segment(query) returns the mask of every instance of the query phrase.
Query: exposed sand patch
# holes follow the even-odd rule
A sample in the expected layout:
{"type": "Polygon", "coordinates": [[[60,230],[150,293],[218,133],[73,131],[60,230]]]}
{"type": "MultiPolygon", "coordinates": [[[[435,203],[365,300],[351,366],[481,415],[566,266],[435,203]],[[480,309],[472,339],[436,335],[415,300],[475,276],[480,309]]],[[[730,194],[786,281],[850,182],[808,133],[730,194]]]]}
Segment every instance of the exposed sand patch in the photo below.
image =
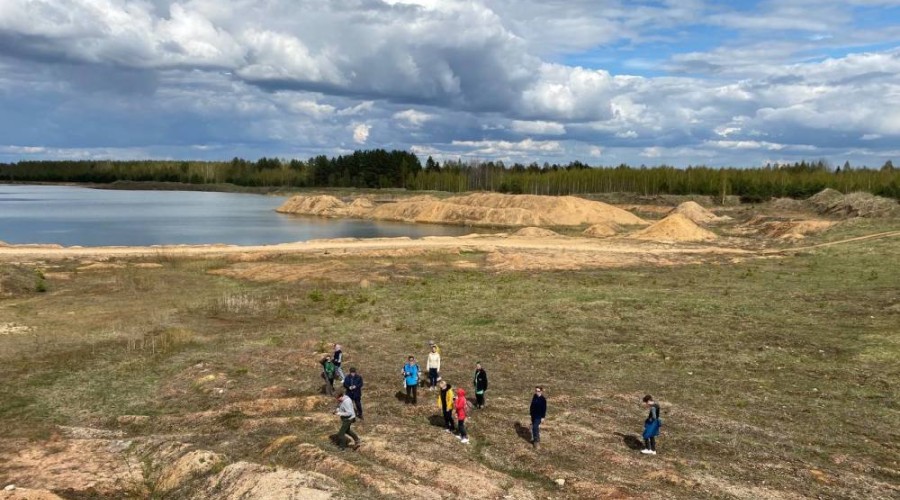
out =
{"type": "Polygon", "coordinates": [[[492,193],[477,193],[440,200],[429,196],[418,197],[377,205],[368,200],[359,198],[348,204],[332,196],[294,196],[276,210],[283,213],[329,217],[351,217],[408,222],[492,226],[568,226],[606,222],[629,225],[647,225],[646,221],[622,209],[603,203],[570,196],[558,197],[530,195],[507,195],[492,193]]]}
{"type": "Polygon", "coordinates": [[[237,462],[226,467],[217,475],[209,478],[202,492],[197,492],[196,498],[266,499],[271,500],[327,500],[333,498],[334,492],[339,490],[338,484],[332,479],[321,474],[267,466],[245,462],[237,462]]]}
{"type": "Polygon", "coordinates": [[[665,242],[689,242],[712,241],[718,238],[715,234],[708,230],[703,228],[698,225],[685,215],[678,213],[674,213],[646,228],[632,234],[628,236],[637,239],[665,242]]]}
{"type": "Polygon", "coordinates": [[[682,214],[692,221],[698,224],[709,224],[729,220],[732,218],[725,216],[717,216],[716,214],[693,201],[689,201],[682,203],[668,214],[682,214]]]}
{"type": "Polygon", "coordinates": [[[763,216],[755,216],[745,223],[737,227],[735,232],[739,234],[752,234],[761,235],[772,238],[792,240],[797,240],[804,239],[807,235],[820,233],[826,231],[839,223],[833,221],[817,219],[795,220],[779,220],[763,216]]]}
{"type": "Polygon", "coordinates": [[[835,215],[847,217],[890,217],[900,215],[900,204],[895,200],[881,197],[865,192],[853,192],[845,195],[833,189],[828,188],[807,199],[807,202],[813,206],[817,212],[823,215],[835,215]]]}
{"type": "Polygon", "coordinates": [[[600,238],[612,237],[621,232],[622,228],[618,224],[611,222],[595,224],[586,229],[582,234],[589,237],[600,238]]]}
{"type": "Polygon", "coordinates": [[[127,458],[126,450],[131,442],[126,441],[102,439],[64,439],[46,442],[22,440],[4,440],[2,449],[16,451],[12,453],[0,453],[0,463],[4,464],[8,482],[25,487],[52,490],[64,490],[69,489],[79,492],[94,491],[101,495],[115,496],[119,492],[139,484],[142,478],[140,464],[127,458]]]}
{"type": "Polygon", "coordinates": [[[21,335],[30,333],[32,331],[32,327],[15,323],[0,323],[0,336],[9,335],[21,335]]]}
{"type": "Polygon", "coordinates": [[[519,237],[545,238],[550,237],[560,237],[561,235],[551,230],[535,227],[527,227],[522,229],[521,229],[512,234],[512,236],[519,237]]]}

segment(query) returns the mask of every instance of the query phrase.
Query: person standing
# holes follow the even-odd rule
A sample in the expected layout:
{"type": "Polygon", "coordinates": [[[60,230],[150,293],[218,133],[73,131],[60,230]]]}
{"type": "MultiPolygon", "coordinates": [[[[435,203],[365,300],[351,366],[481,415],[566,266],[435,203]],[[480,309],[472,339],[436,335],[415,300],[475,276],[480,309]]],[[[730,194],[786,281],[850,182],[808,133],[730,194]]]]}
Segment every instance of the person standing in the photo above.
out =
{"type": "Polygon", "coordinates": [[[356,417],[353,404],[350,398],[344,395],[343,391],[338,391],[336,398],[339,403],[339,407],[335,413],[341,418],[341,426],[337,436],[338,447],[343,451],[347,446],[347,435],[354,439],[353,449],[357,449],[361,445],[361,440],[357,434],[351,429],[351,425],[355,422],[356,417]]]}
{"type": "Polygon", "coordinates": [[[476,408],[481,409],[484,407],[484,394],[488,387],[488,379],[485,371],[480,362],[476,364],[473,383],[474,383],[476,399],[476,408]]]}
{"type": "Polygon", "coordinates": [[[451,385],[444,380],[440,380],[439,383],[439,394],[437,400],[438,405],[442,412],[444,421],[445,431],[452,433],[455,429],[453,418],[454,402],[454,392],[451,385]]]}
{"type": "Polygon", "coordinates": [[[419,367],[415,360],[415,356],[409,356],[407,362],[403,367],[402,371],[405,383],[406,393],[406,404],[417,404],[417,389],[419,377],[419,367]]]}
{"type": "Polygon", "coordinates": [[[536,386],[534,390],[534,394],[531,401],[530,410],[530,415],[532,423],[532,442],[535,449],[539,449],[540,445],[540,426],[546,417],[547,407],[547,403],[543,393],[543,388],[540,386],[536,386]]]}
{"type": "Polygon", "coordinates": [[[345,377],[344,373],[341,368],[343,360],[343,356],[342,347],[340,344],[334,343],[334,350],[332,358],[335,369],[335,373],[336,377],[340,379],[340,383],[343,384],[345,377]]]}
{"type": "Polygon", "coordinates": [[[649,414],[645,421],[643,435],[644,443],[644,447],[641,451],[642,454],[656,455],[656,438],[658,435],[661,424],[660,415],[660,405],[654,401],[651,395],[646,395],[642,401],[644,406],[649,409],[649,414]]]}
{"type": "Polygon", "coordinates": [[[437,380],[438,380],[441,367],[441,356],[436,345],[431,345],[431,351],[428,355],[426,367],[428,371],[429,381],[429,391],[434,391],[437,385],[437,380]]]}
{"type": "Polygon", "coordinates": [[[362,378],[354,367],[349,368],[349,375],[344,379],[343,386],[346,390],[346,394],[352,401],[354,405],[356,417],[361,420],[363,419],[363,411],[361,401],[363,383],[364,383],[362,378]]]}
{"type": "Polygon", "coordinates": [[[329,356],[325,356],[320,362],[322,366],[322,371],[321,375],[325,382],[325,393],[329,396],[334,395],[334,389],[333,385],[335,368],[329,356]]]}
{"type": "Polygon", "coordinates": [[[468,403],[464,389],[460,388],[456,392],[454,402],[455,412],[456,410],[457,422],[458,436],[463,444],[468,444],[469,441],[465,424],[467,416],[468,403]]]}

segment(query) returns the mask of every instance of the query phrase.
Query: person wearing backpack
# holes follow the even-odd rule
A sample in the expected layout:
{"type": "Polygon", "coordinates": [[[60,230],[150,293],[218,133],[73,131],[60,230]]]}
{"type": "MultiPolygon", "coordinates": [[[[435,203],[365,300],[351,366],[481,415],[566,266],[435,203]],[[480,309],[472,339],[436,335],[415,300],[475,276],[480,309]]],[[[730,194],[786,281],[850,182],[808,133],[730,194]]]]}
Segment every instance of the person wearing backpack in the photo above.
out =
{"type": "Polygon", "coordinates": [[[329,396],[334,395],[334,385],[333,387],[335,368],[331,360],[330,356],[325,356],[320,362],[322,369],[321,375],[325,382],[325,393],[329,396]]]}
{"type": "Polygon", "coordinates": [[[488,387],[488,379],[485,371],[479,361],[476,366],[473,383],[474,383],[476,400],[475,408],[482,409],[484,406],[484,394],[488,387]]]}
{"type": "Polygon", "coordinates": [[[644,406],[649,409],[649,413],[644,423],[644,430],[642,436],[644,440],[644,449],[641,450],[641,454],[656,455],[656,438],[658,435],[661,424],[660,413],[660,405],[654,401],[651,395],[646,395],[642,401],[644,406]]]}
{"type": "Polygon", "coordinates": [[[419,380],[419,367],[415,360],[415,356],[409,356],[407,363],[403,366],[402,371],[406,392],[406,398],[405,403],[414,405],[417,404],[417,388],[419,380]]]}
{"type": "Polygon", "coordinates": [[[458,437],[461,441],[462,444],[468,444],[469,442],[465,423],[466,421],[469,403],[466,399],[466,394],[463,388],[459,388],[456,392],[454,402],[454,407],[456,412],[457,420],[458,437]]]}

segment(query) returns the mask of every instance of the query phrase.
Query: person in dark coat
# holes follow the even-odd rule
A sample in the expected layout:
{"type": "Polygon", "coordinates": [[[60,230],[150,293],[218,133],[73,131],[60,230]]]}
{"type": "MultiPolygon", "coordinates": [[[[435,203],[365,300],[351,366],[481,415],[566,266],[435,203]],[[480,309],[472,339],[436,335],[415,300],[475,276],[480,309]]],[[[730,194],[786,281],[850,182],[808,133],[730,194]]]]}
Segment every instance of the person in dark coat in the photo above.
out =
{"type": "Polygon", "coordinates": [[[660,405],[654,401],[651,395],[646,395],[643,399],[643,405],[649,409],[649,414],[644,423],[644,430],[642,436],[644,440],[644,449],[641,450],[641,454],[656,455],[656,438],[658,435],[661,424],[660,415],[660,405]]]}
{"type": "Polygon", "coordinates": [[[535,388],[530,407],[530,415],[532,423],[532,442],[535,448],[539,448],[540,438],[540,426],[546,417],[547,407],[547,403],[543,393],[543,389],[540,385],[535,388]]]}
{"type": "Polygon", "coordinates": [[[475,407],[479,409],[483,408],[485,403],[484,400],[484,394],[488,387],[488,379],[485,371],[479,361],[476,366],[473,383],[474,383],[476,399],[476,403],[475,407]]]}
{"type": "Polygon", "coordinates": [[[349,375],[344,379],[343,386],[346,390],[346,394],[353,402],[356,412],[356,418],[363,420],[363,411],[361,402],[363,383],[364,383],[362,378],[354,367],[349,368],[349,375]]]}

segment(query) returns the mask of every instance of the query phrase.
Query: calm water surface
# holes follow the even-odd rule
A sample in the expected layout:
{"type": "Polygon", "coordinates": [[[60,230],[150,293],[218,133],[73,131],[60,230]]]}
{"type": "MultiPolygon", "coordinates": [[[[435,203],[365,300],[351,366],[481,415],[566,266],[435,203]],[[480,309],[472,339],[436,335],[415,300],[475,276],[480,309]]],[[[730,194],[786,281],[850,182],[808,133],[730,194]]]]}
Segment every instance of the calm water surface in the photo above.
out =
{"type": "Polygon", "coordinates": [[[52,243],[87,246],[224,243],[245,245],[270,244],[329,238],[456,236],[471,233],[471,229],[455,226],[423,225],[357,220],[341,220],[285,215],[273,212],[286,198],[248,194],[175,191],[126,191],[93,189],[65,186],[0,185],[0,241],[16,244],[33,243],[52,243]]]}

